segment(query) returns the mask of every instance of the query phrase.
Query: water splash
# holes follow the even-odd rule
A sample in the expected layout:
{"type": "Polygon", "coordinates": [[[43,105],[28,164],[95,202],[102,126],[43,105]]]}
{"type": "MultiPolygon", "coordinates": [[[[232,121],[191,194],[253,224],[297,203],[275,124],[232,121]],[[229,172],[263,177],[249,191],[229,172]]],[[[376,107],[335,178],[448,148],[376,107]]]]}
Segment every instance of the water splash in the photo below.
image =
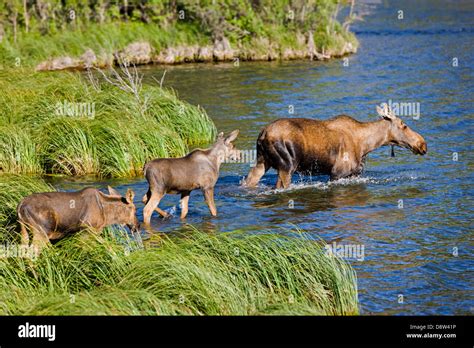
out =
{"type": "Polygon", "coordinates": [[[424,178],[424,176],[420,176],[412,173],[405,173],[401,175],[399,174],[390,177],[380,178],[371,176],[363,177],[343,178],[333,181],[298,181],[295,183],[290,184],[289,188],[283,189],[275,189],[263,184],[258,185],[258,189],[264,189],[264,191],[257,193],[257,196],[263,196],[308,189],[327,190],[333,187],[365,184],[376,185],[382,185],[395,182],[402,182],[419,180],[424,178]]]}

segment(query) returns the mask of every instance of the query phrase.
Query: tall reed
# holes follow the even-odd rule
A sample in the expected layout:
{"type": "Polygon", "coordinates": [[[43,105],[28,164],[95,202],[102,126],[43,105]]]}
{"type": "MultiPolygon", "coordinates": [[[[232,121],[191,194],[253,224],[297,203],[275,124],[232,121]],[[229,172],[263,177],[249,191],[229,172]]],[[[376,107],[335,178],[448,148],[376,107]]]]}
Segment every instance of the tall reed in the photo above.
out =
{"type": "Polygon", "coordinates": [[[152,158],[182,156],[188,151],[188,147],[211,142],[216,134],[215,126],[203,109],[179,100],[172,90],[162,88],[156,84],[140,86],[140,92],[136,94],[127,92],[104,81],[91,81],[76,73],[63,73],[53,77],[36,73],[28,76],[21,70],[0,71],[0,87],[4,92],[0,97],[0,104],[7,106],[0,110],[0,121],[4,126],[0,127],[0,172],[15,173],[48,173],[74,175],[95,174],[101,176],[128,177],[140,175],[144,164],[152,158]],[[87,109],[87,113],[83,112],[82,106],[87,109]]]}
{"type": "Polygon", "coordinates": [[[302,315],[352,315],[358,313],[356,277],[351,267],[340,259],[326,256],[322,244],[306,239],[303,234],[298,238],[285,237],[274,234],[246,235],[233,233],[213,235],[195,231],[183,238],[163,238],[157,246],[130,252],[126,244],[122,245],[109,237],[99,237],[93,234],[86,238],[80,236],[67,239],[54,247],[45,250],[34,262],[19,258],[0,259],[0,313],[10,315],[261,315],[283,314],[302,315]]]}

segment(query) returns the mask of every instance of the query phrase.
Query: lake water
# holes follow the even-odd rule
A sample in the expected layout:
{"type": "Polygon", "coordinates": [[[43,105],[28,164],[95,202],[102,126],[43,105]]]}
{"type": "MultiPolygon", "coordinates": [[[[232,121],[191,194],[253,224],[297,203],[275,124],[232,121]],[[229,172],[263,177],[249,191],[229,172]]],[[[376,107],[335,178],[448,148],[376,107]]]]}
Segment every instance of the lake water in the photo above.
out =
{"type": "MultiPolygon", "coordinates": [[[[185,222],[179,220],[179,195],[168,195],[160,202],[160,207],[176,215],[165,221],[155,215],[152,221],[154,229],[168,233],[190,229],[190,225],[210,233],[237,230],[253,232],[264,231],[287,234],[286,229],[298,227],[331,243],[363,247],[363,257],[347,258],[358,273],[359,296],[362,314],[474,314],[473,241],[473,121],[474,1],[404,1],[376,3],[364,5],[365,19],[352,27],[360,42],[359,52],[346,60],[254,63],[207,65],[188,65],[173,67],[147,67],[143,69],[147,81],[154,83],[152,77],[160,79],[166,68],[165,86],[176,88],[181,98],[204,107],[220,131],[241,130],[236,146],[243,150],[254,150],[257,135],[266,124],[280,117],[303,117],[323,119],[344,113],[363,121],[376,120],[375,105],[387,101],[419,103],[420,115],[401,116],[410,127],[424,136],[428,144],[428,154],[422,157],[400,148],[395,148],[396,156],[390,158],[390,147],[384,147],[369,155],[364,173],[360,178],[329,183],[327,177],[294,177],[291,188],[278,192],[272,189],[276,181],[276,172],[268,172],[257,189],[247,190],[239,187],[239,183],[249,170],[249,163],[223,164],[216,190],[217,218],[211,218],[201,192],[191,193],[189,214],[185,222]],[[403,10],[403,19],[398,19],[399,10],[403,10]]],[[[98,186],[111,183],[121,190],[132,187],[140,199],[147,189],[146,180],[139,179],[93,183],[98,186]]],[[[60,185],[64,188],[79,188],[88,182],[68,179],[60,185]]]]}

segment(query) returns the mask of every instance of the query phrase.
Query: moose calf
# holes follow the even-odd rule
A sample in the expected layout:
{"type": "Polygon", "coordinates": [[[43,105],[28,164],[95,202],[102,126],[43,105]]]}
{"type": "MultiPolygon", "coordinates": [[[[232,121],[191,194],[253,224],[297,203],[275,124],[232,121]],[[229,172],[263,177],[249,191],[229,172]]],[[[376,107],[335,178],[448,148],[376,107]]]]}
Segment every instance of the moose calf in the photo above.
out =
{"type": "Polygon", "coordinates": [[[29,229],[32,234],[33,243],[40,247],[46,244],[51,240],[55,240],[88,227],[92,227],[100,232],[104,227],[114,224],[127,225],[133,233],[139,229],[139,223],[136,217],[136,208],[133,202],[134,193],[130,188],[124,198],[118,191],[108,186],[109,195],[105,194],[94,188],[85,188],[77,192],[50,192],[33,194],[23,199],[18,206],[17,211],[21,229],[22,244],[29,245],[29,229]]]}
{"type": "Polygon", "coordinates": [[[239,152],[235,148],[232,142],[237,138],[239,131],[234,129],[227,137],[221,132],[213,146],[206,150],[196,149],[184,157],[178,158],[170,158],[156,159],[149,162],[144,166],[144,174],[149,184],[149,189],[147,193],[143,198],[143,202],[146,204],[144,210],[144,224],[150,224],[152,214],[155,210],[164,217],[169,215],[158,207],[159,202],[167,193],[176,194],[181,194],[181,218],[185,218],[188,211],[188,205],[190,192],[196,189],[201,189],[204,194],[205,200],[212,216],[216,216],[217,213],[214,201],[214,187],[218,179],[220,166],[222,162],[229,158],[236,158],[239,152]]]}

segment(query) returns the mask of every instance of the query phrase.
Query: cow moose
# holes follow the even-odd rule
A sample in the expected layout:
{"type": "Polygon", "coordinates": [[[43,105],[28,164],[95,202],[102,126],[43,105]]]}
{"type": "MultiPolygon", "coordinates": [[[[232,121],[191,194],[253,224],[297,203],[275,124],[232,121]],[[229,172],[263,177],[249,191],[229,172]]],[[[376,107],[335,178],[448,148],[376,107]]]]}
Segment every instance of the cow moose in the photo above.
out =
{"type": "Polygon", "coordinates": [[[277,169],[278,175],[276,188],[286,188],[290,185],[292,174],[296,172],[304,174],[325,174],[330,176],[330,180],[360,175],[363,169],[366,156],[372,151],[382,146],[390,145],[403,147],[409,149],[415,154],[424,155],[427,151],[427,144],[422,136],[408,127],[405,123],[392,112],[386,103],[376,108],[381,119],[373,122],[360,122],[347,115],[340,115],[328,120],[317,120],[302,118],[284,118],[276,120],[265,127],[260,133],[257,140],[257,162],[243,182],[244,186],[255,187],[263,175],[271,168],[277,169]]]}

